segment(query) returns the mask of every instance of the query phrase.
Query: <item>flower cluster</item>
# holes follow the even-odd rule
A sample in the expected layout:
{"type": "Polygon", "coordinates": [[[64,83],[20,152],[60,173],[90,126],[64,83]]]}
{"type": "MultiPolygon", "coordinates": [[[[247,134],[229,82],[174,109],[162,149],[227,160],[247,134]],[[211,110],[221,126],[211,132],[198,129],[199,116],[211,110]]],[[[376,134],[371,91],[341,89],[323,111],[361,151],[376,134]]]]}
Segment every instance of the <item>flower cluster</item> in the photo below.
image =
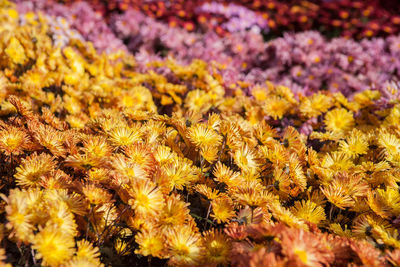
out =
{"type": "Polygon", "coordinates": [[[356,1],[342,0],[340,1],[326,2],[321,5],[321,11],[317,20],[316,23],[322,25],[322,29],[328,36],[329,33],[338,34],[345,37],[350,37],[359,39],[364,38],[382,36],[388,36],[392,34],[398,34],[400,30],[400,10],[398,4],[393,1],[384,1],[388,3],[380,1],[356,1]]]}
{"type": "MultiPolygon", "coordinates": [[[[339,91],[346,95],[362,90],[382,87],[387,82],[399,78],[400,59],[399,54],[400,40],[398,36],[368,40],[358,42],[342,38],[327,40],[318,32],[306,32],[294,34],[286,33],[281,37],[264,43],[262,35],[255,32],[240,30],[222,38],[213,32],[195,33],[159,22],[131,8],[124,13],[112,15],[109,19],[108,25],[85,2],[77,2],[68,7],[40,0],[18,3],[19,10],[43,10],[47,14],[57,16],[51,23],[56,24],[51,28],[60,29],[68,23],[86,40],[93,41],[96,50],[109,52],[126,49],[124,43],[131,52],[140,52],[139,58],[146,61],[149,57],[154,59],[154,54],[164,57],[171,55],[184,64],[198,58],[210,63],[216,61],[226,68],[220,71],[225,80],[232,82],[243,81],[251,83],[262,83],[267,79],[277,84],[283,84],[295,91],[301,91],[306,94],[320,90],[339,91]]],[[[224,9],[219,5],[205,4],[198,9],[230,14],[247,14],[235,5],[224,9]]],[[[66,43],[70,36],[63,30],[58,38],[60,43],[66,43]]]]}
{"type": "MultiPolygon", "coordinates": [[[[271,35],[280,36],[282,32],[291,31],[319,30],[328,36],[340,36],[356,38],[383,36],[400,33],[400,25],[399,6],[397,2],[392,0],[386,1],[358,1],[343,0],[335,1],[317,0],[299,1],[295,0],[285,1],[268,0],[260,1],[237,0],[233,1],[206,1],[202,0],[188,1],[179,0],[169,1],[157,1],[131,0],[109,1],[87,0],[94,8],[106,17],[119,11],[123,12],[130,8],[142,11],[148,16],[168,23],[172,26],[182,27],[190,31],[197,30],[212,29],[222,36],[234,30],[255,22],[252,18],[261,17],[256,20],[262,24],[262,29],[266,23],[271,30],[271,35]],[[247,14],[243,19],[239,14],[247,14]]],[[[63,0],[60,2],[76,2],[63,0]]]]}
{"type": "MultiPolygon", "coordinates": [[[[19,14],[11,3],[2,2],[0,6],[0,125],[1,191],[0,261],[16,265],[68,266],[151,265],[169,264],[175,266],[217,265],[262,266],[341,266],[349,264],[371,266],[398,266],[400,262],[399,220],[400,216],[399,170],[400,162],[400,89],[397,83],[389,83],[375,90],[356,92],[349,98],[339,92],[323,91],[310,95],[271,82],[255,83],[227,79],[222,65],[216,62],[187,58],[185,65],[172,58],[162,59],[151,54],[143,60],[143,53],[135,56],[123,51],[117,53],[99,54],[92,44],[76,38],[66,39],[62,46],[49,30],[53,25],[39,14],[19,14]]],[[[305,49],[312,44],[306,38],[305,49]]],[[[69,32],[67,23],[62,31],[69,32]]],[[[344,66],[350,71],[354,66],[344,66]]]]}
{"type": "Polygon", "coordinates": [[[327,40],[318,32],[286,33],[284,37],[265,42],[260,35],[250,32],[235,33],[222,38],[211,32],[204,34],[190,33],[182,29],[173,28],[149,18],[134,10],[129,10],[123,14],[112,17],[110,22],[114,31],[118,37],[125,40],[130,51],[135,52],[146,50],[150,54],[158,54],[162,57],[171,55],[185,63],[197,58],[210,62],[215,61],[224,65],[223,75],[228,79],[240,80],[255,83],[263,82],[267,79],[278,84],[284,84],[295,90],[315,92],[321,90],[339,91],[346,95],[358,91],[376,87],[382,87],[385,82],[399,78],[400,53],[400,40],[398,36],[390,36],[385,39],[379,38],[359,42],[342,38],[327,40]]]}
{"type": "Polygon", "coordinates": [[[216,25],[220,24],[220,27],[229,32],[234,32],[250,30],[250,31],[258,33],[262,32],[267,33],[267,23],[266,19],[252,11],[242,6],[237,5],[230,3],[228,6],[220,3],[212,2],[210,3],[205,3],[198,7],[195,11],[200,14],[205,14],[198,19],[204,23],[208,23],[212,25],[216,25]],[[221,23],[216,22],[214,17],[221,16],[228,21],[221,23]]]}
{"type": "MultiPolygon", "coordinates": [[[[67,26],[78,32],[86,41],[90,41],[98,51],[113,52],[126,49],[122,41],[115,36],[106,23],[101,15],[95,12],[89,4],[85,2],[76,2],[68,6],[63,5],[52,1],[42,0],[25,1],[23,0],[16,0],[18,11],[23,14],[28,13],[37,12],[39,11],[49,16],[53,17],[52,22],[52,28],[62,29],[66,27],[63,25],[70,24],[67,26]]],[[[60,37],[60,41],[65,43],[68,38],[66,36],[60,37]]]]}

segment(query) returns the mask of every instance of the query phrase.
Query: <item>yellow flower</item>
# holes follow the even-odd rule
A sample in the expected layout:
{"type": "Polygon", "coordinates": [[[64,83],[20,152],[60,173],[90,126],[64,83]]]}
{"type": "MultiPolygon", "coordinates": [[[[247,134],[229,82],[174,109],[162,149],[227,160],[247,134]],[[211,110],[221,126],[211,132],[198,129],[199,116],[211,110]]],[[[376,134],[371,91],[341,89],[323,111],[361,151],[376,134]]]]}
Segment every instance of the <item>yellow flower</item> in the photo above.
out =
{"type": "Polygon", "coordinates": [[[231,249],[231,241],[229,237],[220,230],[213,229],[215,230],[210,230],[204,233],[203,237],[204,255],[204,259],[207,264],[223,265],[229,263],[229,256],[231,249]]]}
{"type": "Polygon", "coordinates": [[[201,236],[193,231],[189,226],[185,225],[185,226],[179,228],[171,229],[166,233],[167,237],[167,241],[168,251],[171,257],[168,264],[175,265],[192,265],[198,264],[202,255],[203,249],[201,242],[201,236]]]}
{"type": "Polygon", "coordinates": [[[277,200],[276,196],[269,192],[265,190],[264,186],[262,186],[259,182],[255,181],[246,182],[241,185],[238,189],[234,191],[233,195],[233,199],[235,199],[239,204],[243,205],[247,205],[253,208],[272,204],[277,200]]]}
{"type": "Polygon", "coordinates": [[[343,140],[339,142],[340,151],[341,151],[346,154],[353,158],[357,157],[359,155],[366,154],[369,148],[369,145],[367,139],[365,135],[358,131],[354,130],[355,131],[352,131],[351,135],[347,137],[345,141],[343,141],[343,140]]]}
{"type": "Polygon", "coordinates": [[[150,149],[150,146],[145,145],[140,143],[135,143],[137,144],[130,145],[124,148],[123,150],[129,161],[142,167],[146,172],[150,173],[153,167],[154,167],[155,161],[154,157],[150,149]]]}
{"type": "Polygon", "coordinates": [[[368,204],[373,211],[377,214],[383,218],[387,218],[394,217],[400,215],[400,194],[397,189],[391,188],[387,188],[386,190],[382,189],[377,189],[374,191],[368,193],[368,204]]]}
{"type": "Polygon", "coordinates": [[[194,189],[199,193],[206,197],[209,200],[213,200],[217,198],[219,194],[219,191],[210,187],[205,184],[198,184],[194,186],[194,189]]]}
{"type": "Polygon", "coordinates": [[[306,98],[301,102],[300,107],[300,112],[305,116],[308,118],[316,117],[327,111],[331,108],[333,103],[333,99],[331,97],[318,93],[306,98]]]}
{"type": "Polygon", "coordinates": [[[249,146],[245,145],[238,149],[234,154],[234,159],[235,163],[239,168],[245,172],[257,172],[259,165],[256,152],[248,147],[249,146]]]}
{"type": "Polygon", "coordinates": [[[112,129],[109,133],[109,139],[114,146],[119,147],[130,145],[140,141],[141,139],[142,134],[140,130],[140,126],[136,125],[134,128],[124,127],[119,127],[112,129]]]}
{"type": "Polygon", "coordinates": [[[215,180],[220,183],[226,184],[229,187],[235,187],[239,185],[241,181],[239,172],[234,172],[228,167],[219,162],[218,161],[213,170],[213,175],[215,176],[215,180]]]}
{"type": "Polygon", "coordinates": [[[211,108],[211,103],[212,99],[208,93],[202,90],[193,90],[188,93],[185,100],[185,105],[189,110],[201,113],[205,112],[211,108]]]}
{"type": "Polygon", "coordinates": [[[330,202],[341,209],[344,209],[348,207],[352,207],[355,203],[354,199],[352,199],[347,193],[346,195],[346,191],[344,187],[340,185],[336,185],[334,186],[330,185],[326,188],[321,188],[321,190],[329,201],[330,202]]]}
{"type": "Polygon", "coordinates": [[[149,180],[136,180],[133,184],[128,193],[133,198],[129,200],[129,203],[138,215],[147,217],[148,216],[153,217],[151,216],[159,215],[163,208],[165,204],[164,202],[163,195],[156,186],[149,180]]]}
{"type": "Polygon", "coordinates": [[[91,158],[100,160],[101,158],[108,157],[111,153],[111,149],[109,145],[107,143],[105,138],[95,136],[91,136],[83,140],[83,152],[89,156],[91,158]]]}
{"type": "Polygon", "coordinates": [[[195,125],[190,127],[187,131],[187,136],[191,142],[197,146],[199,148],[205,148],[209,146],[218,146],[221,144],[222,140],[222,136],[221,136],[214,130],[207,127],[207,125],[203,124],[197,124],[195,125]]]}
{"type": "Polygon", "coordinates": [[[29,140],[29,138],[27,134],[23,131],[15,127],[10,126],[0,131],[0,150],[5,152],[8,155],[17,155],[21,154],[24,150],[28,148],[29,140]]]}
{"type": "Polygon", "coordinates": [[[44,72],[36,70],[30,70],[20,77],[20,80],[23,85],[23,87],[29,90],[31,94],[36,93],[40,94],[41,93],[40,89],[46,86],[46,77],[44,72]]]}
{"type": "Polygon", "coordinates": [[[334,223],[329,225],[329,230],[333,232],[335,234],[339,236],[351,238],[352,237],[352,233],[350,229],[347,228],[347,225],[344,226],[344,230],[342,227],[343,226],[338,223],[334,223]]]}
{"type": "Polygon", "coordinates": [[[17,173],[13,176],[16,178],[17,184],[28,187],[35,187],[39,186],[40,178],[45,175],[50,173],[55,167],[55,163],[50,155],[43,153],[39,155],[35,153],[23,160],[20,166],[16,168],[17,173]]]}
{"type": "Polygon", "coordinates": [[[266,89],[258,86],[256,86],[252,91],[251,93],[257,101],[265,101],[267,99],[268,95],[268,93],[266,89]]]}
{"type": "Polygon", "coordinates": [[[326,156],[322,159],[321,166],[325,168],[328,168],[333,171],[338,171],[347,170],[352,167],[354,166],[354,164],[350,157],[347,153],[339,152],[331,152],[333,153],[326,154],[326,156]]]}
{"type": "Polygon", "coordinates": [[[23,47],[18,39],[12,36],[8,43],[8,45],[5,49],[4,51],[7,55],[7,56],[11,58],[12,62],[16,64],[24,64],[28,59],[25,53],[24,47],[23,47]]]}
{"type": "Polygon", "coordinates": [[[275,119],[282,119],[283,115],[287,113],[290,109],[292,106],[286,99],[278,97],[279,96],[272,96],[268,98],[266,102],[263,106],[265,113],[275,119]]]}
{"type": "Polygon", "coordinates": [[[120,154],[116,154],[112,160],[113,166],[117,172],[118,173],[123,176],[121,182],[126,183],[132,182],[136,179],[143,179],[147,178],[148,174],[142,166],[138,164],[134,161],[120,154]]]}
{"type": "Polygon", "coordinates": [[[380,92],[377,90],[365,90],[365,91],[358,93],[355,94],[353,99],[354,99],[355,102],[359,104],[361,108],[364,107],[368,106],[374,103],[372,102],[380,98],[380,92]]]}
{"type": "Polygon", "coordinates": [[[100,266],[101,265],[100,260],[100,255],[99,248],[97,247],[93,247],[93,246],[89,241],[85,240],[81,240],[77,242],[77,247],[78,247],[75,257],[74,255],[74,260],[85,260],[92,264],[96,266],[100,266]]]}
{"type": "Polygon", "coordinates": [[[62,132],[57,130],[50,126],[39,123],[31,122],[33,123],[28,123],[28,126],[33,133],[34,131],[34,136],[37,141],[43,146],[49,150],[54,156],[61,156],[65,154],[65,150],[63,146],[65,135],[66,137],[66,132],[62,132]]]}
{"type": "Polygon", "coordinates": [[[400,140],[395,135],[388,133],[381,133],[378,138],[378,144],[385,149],[390,158],[394,156],[395,155],[400,153],[400,140]]]}
{"type": "Polygon", "coordinates": [[[172,194],[166,198],[165,205],[161,212],[158,222],[160,226],[161,230],[165,231],[180,225],[183,225],[186,221],[189,215],[189,208],[188,210],[189,203],[184,202],[180,199],[180,195],[176,194],[172,194]]]}
{"type": "Polygon", "coordinates": [[[74,248],[75,244],[73,236],[62,233],[56,228],[52,227],[47,227],[39,231],[39,233],[35,235],[33,242],[32,248],[36,250],[37,254],[34,256],[38,259],[42,259],[42,264],[50,266],[59,266],[63,264],[71,258],[74,252],[74,248]]]}
{"type": "Polygon", "coordinates": [[[342,108],[336,108],[326,113],[324,122],[328,130],[334,132],[344,132],[348,131],[353,127],[354,123],[353,113],[352,112],[342,108]]]}
{"type": "Polygon", "coordinates": [[[51,203],[47,208],[48,208],[49,219],[46,224],[46,226],[51,226],[63,233],[67,235],[69,235],[73,236],[77,234],[77,226],[75,222],[73,214],[70,212],[66,203],[59,201],[55,203],[51,203]]]}
{"type": "Polygon", "coordinates": [[[212,209],[213,213],[210,215],[218,222],[216,223],[221,223],[228,222],[231,218],[235,216],[235,213],[232,199],[225,195],[217,198],[211,202],[212,209]]]}
{"type": "Polygon", "coordinates": [[[219,148],[215,146],[210,146],[212,147],[205,147],[200,150],[200,154],[207,162],[211,163],[215,162],[218,158],[219,152],[220,152],[219,148]]]}
{"type": "Polygon", "coordinates": [[[301,200],[303,201],[296,201],[294,206],[290,209],[293,214],[298,217],[305,220],[315,224],[319,224],[322,221],[326,219],[324,210],[321,206],[317,206],[317,204],[313,202],[309,201],[301,200]]]}
{"type": "Polygon", "coordinates": [[[136,243],[139,245],[139,249],[136,249],[135,252],[136,254],[140,254],[144,256],[150,256],[155,257],[162,258],[166,256],[166,250],[164,237],[161,233],[160,235],[159,229],[153,229],[149,230],[143,230],[136,235],[135,238],[136,243]]]}
{"type": "Polygon", "coordinates": [[[113,196],[104,189],[98,186],[92,184],[88,184],[83,186],[82,187],[82,192],[83,194],[89,202],[90,204],[94,205],[98,205],[110,202],[113,196]]]}
{"type": "Polygon", "coordinates": [[[5,210],[7,214],[7,218],[8,222],[6,226],[10,229],[13,229],[12,235],[16,235],[17,239],[24,242],[31,241],[33,236],[34,224],[34,214],[32,214],[26,197],[27,191],[23,190],[15,189],[10,191],[8,198],[4,198],[7,203],[5,210]]]}
{"type": "Polygon", "coordinates": [[[198,175],[196,170],[192,166],[191,161],[186,158],[174,158],[172,162],[165,165],[162,168],[168,178],[171,190],[175,188],[179,190],[182,190],[184,186],[192,183],[198,180],[198,175]]]}

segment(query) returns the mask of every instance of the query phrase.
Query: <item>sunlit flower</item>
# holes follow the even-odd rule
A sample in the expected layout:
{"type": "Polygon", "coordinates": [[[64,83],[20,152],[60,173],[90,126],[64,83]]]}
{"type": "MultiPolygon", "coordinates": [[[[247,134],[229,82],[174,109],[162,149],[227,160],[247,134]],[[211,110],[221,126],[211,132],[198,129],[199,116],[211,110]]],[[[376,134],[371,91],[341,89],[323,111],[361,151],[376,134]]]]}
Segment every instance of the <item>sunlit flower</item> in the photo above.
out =
{"type": "Polygon", "coordinates": [[[34,187],[39,186],[39,182],[42,176],[47,174],[51,172],[55,168],[56,164],[53,160],[53,158],[48,154],[43,153],[38,155],[35,153],[23,160],[21,166],[16,168],[17,171],[15,175],[14,175],[19,185],[30,187],[34,187]]]}
{"type": "Polygon", "coordinates": [[[213,213],[212,211],[211,217],[212,217],[219,223],[221,223],[229,221],[235,214],[234,209],[233,202],[230,197],[225,196],[217,198],[211,202],[213,213]]]}
{"type": "Polygon", "coordinates": [[[206,231],[203,237],[204,255],[205,262],[208,264],[225,264],[229,262],[229,255],[231,247],[231,241],[228,236],[225,235],[222,231],[218,230],[206,231]]]}
{"type": "Polygon", "coordinates": [[[327,129],[334,132],[338,132],[347,131],[351,129],[351,128],[354,124],[354,120],[352,112],[346,110],[342,108],[338,108],[327,112],[327,113],[325,117],[325,122],[324,120],[327,129]]]}
{"type": "Polygon", "coordinates": [[[46,227],[40,231],[35,236],[33,243],[33,249],[37,250],[36,259],[42,259],[43,264],[51,266],[59,266],[64,263],[71,258],[74,252],[74,241],[72,236],[62,233],[58,230],[54,228],[50,227],[46,227]]]}
{"type": "Polygon", "coordinates": [[[0,149],[6,153],[8,155],[17,155],[22,153],[24,149],[27,149],[28,147],[29,142],[29,138],[27,134],[23,131],[15,127],[8,127],[0,131],[0,149]]]}
{"type": "Polygon", "coordinates": [[[166,254],[165,247],[164,236],[157,233],[157,229],[153,229],[149,231],[148,230],[144,230],[140,232],[135,236],[135,240],[139,245],[139,249],[135,249],[135,253],[140,254],[146,256],[160,257],[161,258],[165,256],[166,254]]]}
{"type": "Polygon", "coordinates": [[[326,219],[324,210],[321,206],[317,206],[317,204],[313,202],[309,201],[296,201],[294,206],[291,209],[292,213],[296,216],[312,223],[318,224],[322,221],[326,219]]]}
{"type": "Polygon", "coordinates": [[[189,265],[198,264],[202,255],[203,247],[201,243],[201,236],[197,233],[193,232],[193,230],[186,226],[173,230],[167,231],[167,242],[168,250],[171,256],[170,260],[170,264],[189,265]]]}
{"type": "Polygon", "coordinates": [[[151,181],[147,180],[137,180],[132,184],[132,188],[129,189],[129,195],[133,198],[129,200],[129,203],[132,207],[139,215],[144,216],[153,216],[160,213],[165,203],[162,194],[159,190],[151,181]]]}

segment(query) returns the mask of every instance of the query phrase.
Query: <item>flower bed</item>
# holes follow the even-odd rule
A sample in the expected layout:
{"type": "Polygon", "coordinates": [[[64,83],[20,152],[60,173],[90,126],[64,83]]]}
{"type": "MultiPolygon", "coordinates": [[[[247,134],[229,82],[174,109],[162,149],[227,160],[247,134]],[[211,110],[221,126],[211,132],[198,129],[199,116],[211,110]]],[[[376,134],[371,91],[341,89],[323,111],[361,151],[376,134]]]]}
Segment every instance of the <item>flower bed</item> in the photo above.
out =
{"type": "Polygon", "coordinates": [[[125,17],[110,17],[117,35],[107,30],[117,40],[131,38],[122,49],[113,49],[87,42],[96,32],[85,35],[84,29],[79,30],[74,18],[54,13],[25,12],[19,13],[13,3],[1,2],[0,7],[0,154],[1,161],[0,204],[0,262],[7,266],[137,266],[150,265],[195,266],[199,265],[268,266],[398,266],[400,262],[400,242],[398,238],[400,211],[399,171],[400,161],[400,85],[392,80],[398,76],[396,61],[389,60],[398,54],[397,37],[358,42],[342,39],[328,41],[316,32],[290,34],[264,44],[257,33],[235,33],[224,39],[214,34],[189,33],[132,13],[140,23],[128,26],[123,24],[125,17]],[[337,73],[322,69],[326,65],[354,78],[345,79],[339,88],[327,86],[326,90],[316,90],[323,85],[308,84],[296,73],[312,70],[319,82],[334,78],[337,73]],[[224,48],[240,40],[249,53],[224,48]],[[213,55],[203,55],[204,51],[214,51],[204,40],[211,37],[218,41],[213,55]],[[275,67],[277,76],[267,82],[264,76],[275,67]],[[164,39],[154,29],[162,30],[168,38],[164,39]],[[291,86],[280,85],[289,80],[291,86]]]}

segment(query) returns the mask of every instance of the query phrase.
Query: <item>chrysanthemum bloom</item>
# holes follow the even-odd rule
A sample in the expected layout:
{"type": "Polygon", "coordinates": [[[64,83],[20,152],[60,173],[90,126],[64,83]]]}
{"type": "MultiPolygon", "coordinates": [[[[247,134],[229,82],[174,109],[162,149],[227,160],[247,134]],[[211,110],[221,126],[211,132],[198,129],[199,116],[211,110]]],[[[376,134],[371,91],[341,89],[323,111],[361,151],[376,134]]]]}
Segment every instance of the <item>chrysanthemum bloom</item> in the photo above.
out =
{"type": "Polygon", "coordinates": [[[126,184],[128,184],[132,182],[136,179],[146,179],[148,176],[148,174],[144,168],[140,165],[121,154],[117,154],[113,156],[112,163],[116,173],[121,176],[121,183],[126,184]]]}
{"type": "Polygon", "coordinates": [[[150,230],[144,230],[140,232],[135,236],[135,240],[139,245],[139,249],[135,249],[135,253],[140,254],[145,256],[149,256],[162,258],[166,256],[165,237],[157,231],[161,230],[159,229],[152,229],[150,230]]]}
{"type": "Polygon", "coordinates": [[[81,241],[77,241],[77,249],[75,257],[74,255],[74,260],[84,260],[90,262],[91,264],[98,265],[102,265],[99,258],[100,256],[99,248],[98,247],[94,247],[91,243],[86,240],[79,240],[81,241]]]}
{"type": "Polygon", "coordinates": [[[18,184],[28,187],[35,187],[39,186],[39,182],[42,176],[49,173],[54,169],[56,164],[53,159],[51,155],[44,153],[38,155],[35,153],[23,160],[21,166],[16,168],[17,171],[15,175],[18,184]]]}
{"type": "Polygon", "coordinates": [[[210,104],[211,99],[210,95],[205,92],[206,91],[200,90],[194,90],[189,92],[185,100],[185,104],[189,110],[202,113],[210,109],[211,107],[211,102],[210,104]]]}
{"type": "Polygon", "coordinates": [[[135,181],[129,189],[128,192],[131,198],[128,202],[132,207],[138,215],[147,217],[148,216],[154,216],[159,215],[165,205],[163,195],[154,183],[149,180],[144,180],[140,179],[135,181]]]}
{"type": "Polygon", "coordinates": [[[384,265],[384,257],[382,257],[380,252],[379,251],[374,249],[373,245],[365,241],[364,242],[360,241],[358,242],[351,242],[351,249],[356,253],[362,264],[362,265],[369,266],[380,266],[384,265]]]}
{"type": "Polygon", "coordinates": [[[62,156],[65,154],[65,150],[63,144],[65,140],[65,133],[57,130],[50,126],[35,122],[28,122],[28,126],[31,132],[33,132],[35,138],[42,146],[46,148],[55,156],[62,156]]]}
{"type": "Polygon", "coordinates": [[[75,222],[73,214],[70,212],[66,203],[60,201],[56,206],[49,206],[49,212],[48,210],[49,215],[49,219],[46,223],[47,226],[51,226],[57,229],[63,233],[67,235],[75,236],[77,233],[77,225],[75,222]]]}
{"type": "Polygon", "coordinates": [[[109,134],[109,138],[112,144],[117,147],[121,147],[133,144],[142,140],[141,139],[142,134],[140,131],[139,126],[138,126],[131,128],[126,126],[124,127],[118,127],[111,130],[110,130],[109,134]]]}
{"type": "Polygon", "coordinates": [[[365,135],[358,131],[354,130],[353,130],[350,135],[346,139],[346,140],[339,142],[340,150],[343,152],[347,154],[351,157],[354,158],[358,156],[359,155],[366,154],[368,150],[368,145],[369,147],[368,141],[365,135]]]}
{"type": "Polygon", "coordinates": [[[38,253],[34,256],[38,259],[42,259],[42,264],[52,266],[59,266],[61,265],[71,258],[75,250],[74,248],[75,244],[73,236],[66,234],[62,233],[56,228],[51,227],[47,227],[41,230],[36,234],[33,240],[33,247],[38,253]]]}
{"type": "Polygon", "coordinates": [[[201,243],[201,236],[197,233],[193,232],[193,229],[187,226],[183,226],[183,227],[172,230],[172,229],[166,233],[167,239],[168,252],[171,256],[169,263],[176,265],[193,265],[198,264],[201,258],[203,251],[203,247],[201,243]]]}
{"type": "Polygon", "coordinates": [[[7,216],[8,223],[6,224],[6,228],[13,229],[11,233],[11,237],[15,235],[18,240],[25,242],[31,241],[33,237],[34,223],[35,214],[31,213],[30,207],[26,197],[26,190],[22,191],[17,189],[11,191],[7,199],[4,200],[8,203],[5,209],[7,216]]]}
{"type": "Polygon", "coordinates": [[[235,154],[234,155],[235,164],[241,169],[245,172],[255,172],[258,170],[259,166],[258,158],[256,152],[249,147],[247,146],[242,146],[240,149],[236,150],[235,154]]]}
{"type": "Polygon", "coordinates": [[[306,201],[302,200],[304,201],[296,201],[294,206],[291,209],[292,213],[296,216],[300,218],[310,222],[318,225],[320,222],[326,219],[325,214],[323,207],[319,206],[318,207],[316,203],[310,201],[306,201]]]}
{"type": "Polygon", "coordinates": [[[189,214],[189,208],[188,210],[189,203],[184,202],[179,195],[175,194],[166,197],[165,204],[164,208],[162,210],[157,223],[162,231],[166,231],[172,228],[178,227],[185,224],[188,218],[189,214]]]}
{"type": "Polygon", "coordinates": [[[229,261],[229,255],[231,248],[231,241],[229,237],[220,230],[211,230],[204,233],[202,240],[204,248],[204,255],[203,255],[205,263],[210,264],[227,264],[229,261]]]}
{"type": "Polygon", "coordinates": [[[386,219],[392,217],[400,215],[400,193],[395,189],[390,187],[386,189],[377,189],[373,191],[368,192],[367,197],[368,195],[368,204],[371,209],[377,214],[382,217],[386,219]]]}
{"type": "Polygon", "coordinates": [[[197,124],[193,126],[192,126],[188,129],[187,134],[188,138],[199,148],[205,148],[209,146],[219,146],[222,141],[222,137],[216,132],[211,128],[211,129],[206,126],[207,125],[201,124],[197,124]]]}
{"type": "Polygon", "coordinates": [[[228,167],[224,165],[220,162],[217,162],[213,170],[213,175],[215,176],[215,180],[219,182],[220,183],[225,184],[229,187],[233,188],[238,186],[242,180],[241,179],[238,172],[234,172],[228,167]]]}
{"type": "Polygon", "coordinates": [[[211,202],[212,210],[213,211],[211,215],[218,223],[222,223],[227,222],[233,217],[234,217],[235,213],[232,199],[230,197],[226,196],[221,196],[223,197],[218,197],[214,200],[211,202]]]}
{"type": "Polygon", "coordinates": [[[111,202],[112,196],[112,195],[104,189],[98,186],[92,184],[89,184],[82,186],[82,192],[83,194],[91,205],[98,205],[111,202]]]}
{"type": "Polygon", "coordinates": [[[350,157],[347,153],[335,151],[330,153],[326,154],[322,160],[321,165],[323,167],[331,170],[332,171],[346,171],[350,169],[350,168],[354,166],[354,164],[350,157]]]}
{"type": "Polygon", "coordinates": [[[28,135],[23,131],[15,127],[6,127],[0,131],[0,149],[6,153],[6,155],[17,155],[22,154],[23,150],[27,149],[29,145],[29,140],[30,142],[28,135]]]}
{"type": "Polygon", "coordinates": [[[46,191],[46,193],[44,197],[47,201],[54,203],[58,201],[61,201],[66,204],[69,210],[70,211],[75,214],[83,216],[87,213],[87,202],[85,202],[83,196],[77,193],[69,193],[67,189],[56,189],[54,190],[50,190],[46,191]]]}
{"type": "Polygon", "coordinates": [[[305,100],[301,102],[300,106],[300,110],[302,114],[310,118],[315,117],[327,111],[332,106],[332,102],[333,102],[331,97],[319,93],[315,93],[317,94],[313,94],[310,98],[303,99],[305,100]]]}
{"type": "Polygon", "coordinates": [[[150,149],[150,146],[145,145],[140,143],[138,143],[126,147],[123,149],[124,153],[128,158],[131,162],[139,165],[149,174],[151,173],[155,163],[155,160],[153,154],[150,149]]]}
{"type": "Polygon", "coordinates": [[[26,56],[24,49],[24,47],[23,47],[18,39],[12,36],[7,47],[5,48],[4,52],[11,58],[12,58],[14,63],[17,64],[24,64],[28,59],[26,56]]]}
{"type": "Polygon", "coordinates": [[[344,132],[350,130],[354,123],[353,113],[342,108],[338,108],[328,112],[325,117],[325,122],[324,120],[327,129],[334,132],[344,132]]]}
{"type": "Polygon", "coordinates": [[[235,190],[233,194],[233,198],[240,204],[249,206],[253,209],[256,207],[261,207],[266,205],[270,205],[276,202],[277,196],[267,191],[260,183],[256,181],[246,182],[236,190],[235,190]]]}
{"type": "Polygon", "coordinates": [[[381,133],[378,138],[378,142],[380,146],[384,148],[389,158],[389,160],[393,160],[395,156],[399,154],[400,152],[400,140],[396,135],[388,133],[381,133]]]}
{"type": "Polygon", "coordinates": [[[192,183],[199,179],[197,170],[193,168],[191,161],[186,158],[177,157],[173,159],[171,163],[162,166],[162,170],[168,178],[169,184],[171,190],[175,188],[179,190],[183,189],[184,186],[192,183]]]}

